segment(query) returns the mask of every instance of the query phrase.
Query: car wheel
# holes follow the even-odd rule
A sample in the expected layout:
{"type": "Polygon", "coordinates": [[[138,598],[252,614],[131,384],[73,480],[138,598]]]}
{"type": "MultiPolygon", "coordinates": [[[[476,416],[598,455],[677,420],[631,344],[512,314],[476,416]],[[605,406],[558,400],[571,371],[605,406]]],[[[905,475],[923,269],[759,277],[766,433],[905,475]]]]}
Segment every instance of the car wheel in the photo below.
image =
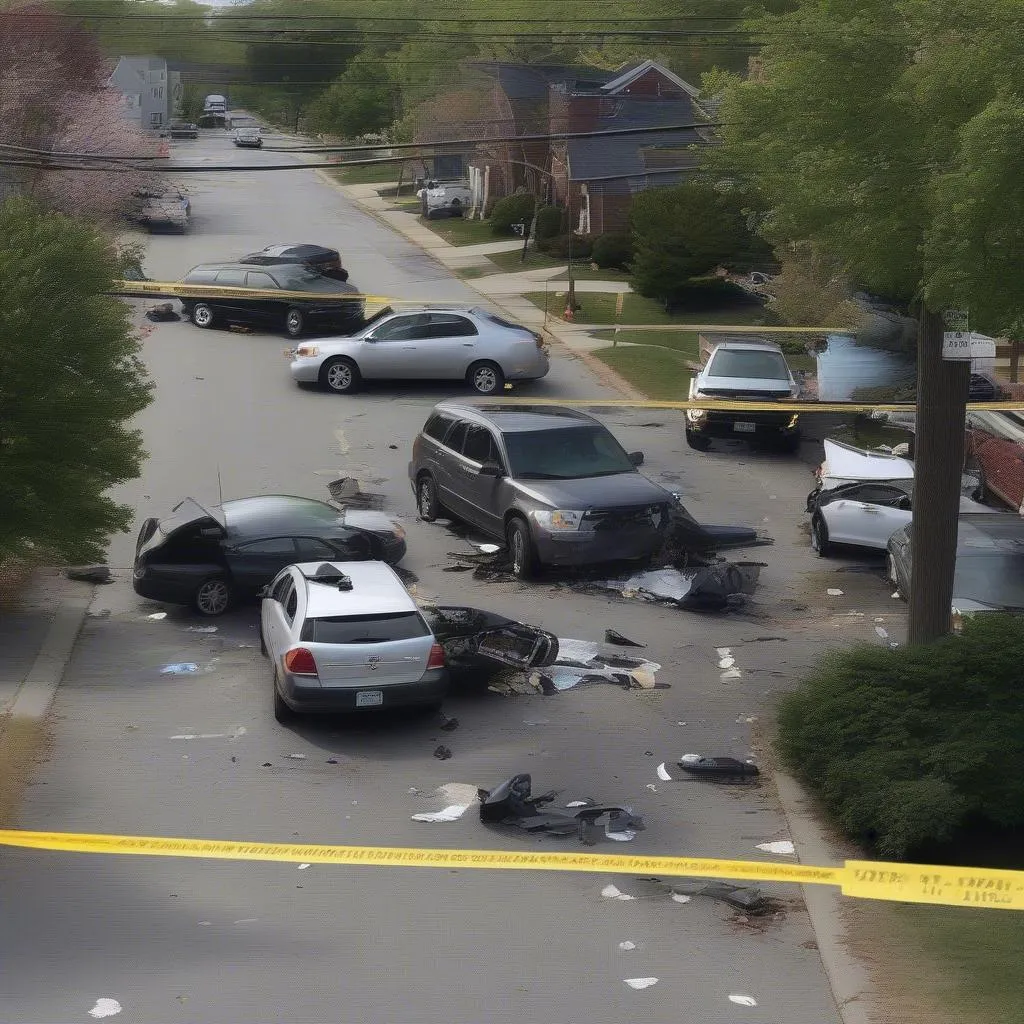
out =
{"type": "Polygon", "coordinates": [[[489,396],[502,392],[504,388],[504,375],[500,367],[492,362],[479,362],[472,365],[468,371],[467,378],[473,390],[478,394],[489,396]]]}
{"type": "Polygon", "coordinates": [[[710,439],[687,428],[686,433],[686,440],[689,447],[697,451],[706,452],[710,449],[711,445],[710,439]]]}
{"type": "Polygon", "coordinates": [[[428,523],[436,520],[443,512],[438,497],[436,482],[429,473],[422,473],[417,480],[417,506],[420,519],[428,523]]]}
{"type": "Polygon", "coordinates": [[[902,600],[906,601],[907,597],[901,584],[895,561],[891,553],[887,553],[887,574],[890,582],[895,588],[897,593],[902,600]]]}
{"type": "Polygon", "coordinates": [[[285,331],[291,337],[296,338],[300,337],[303,332],[305,326],[303,314],[300,310],[292,308],[287,311],[285,318],[285,331]]]}
{"type": "Polygon", "coordinates": [[[215,320],[215,316],[211,307],[207,303],[199,302],[193,306],[191,315],[193,324],[200,328],[207,329],[213,327],[215,320]]]}
{"type": "Polygon", "coordinates": [[[273,680],[273,698],[274,716],[276,721],[281,724],[288,724],[294,720],[295,714],[292,710],[285,702],[279,692],[276,671],[273,680]]]}
{"type": "Polygon", "coordinates": [[[228,580],[222,576],[212,576],[203,581],[195,592],[193,603],[197,611],[204,616],[211,617],[222,615],[230,608],[233,598],[232,588],[228,580]]]}
{"type": "Polygon", "coordinates": [[[320,372],[320,379],[323,386],[327,389],[338,394],[348,394],[357,390],[360,382],[360,374],[356,365],[352,360],[342,357],[326,361],[320,372]]]}
{"type": "Polygon", "coordinates": [[[829,557],[831,546],[828,535],[827,527],[821,515],[817,513],[812,517],[811,524],[811,541],[812,547],[820,557],[829,557]]]}
{"type": "Polygon", "coordinates": [[[507,539],[512,572],[519,579],[530,579],[536,574],[538,566],[536,554],[528,525],[521,518],[513,518],[509,523],[507,529],[507,539]]]}

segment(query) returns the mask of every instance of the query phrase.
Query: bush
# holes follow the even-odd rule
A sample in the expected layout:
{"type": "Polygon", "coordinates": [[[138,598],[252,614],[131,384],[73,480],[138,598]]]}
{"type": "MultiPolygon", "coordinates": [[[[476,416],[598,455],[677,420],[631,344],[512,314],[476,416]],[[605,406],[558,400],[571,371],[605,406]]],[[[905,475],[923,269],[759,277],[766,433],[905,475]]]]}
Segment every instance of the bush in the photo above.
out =
{"type": "Polygon", "coordinates": [[[611,233],[598,236],[594,241],[593,248],[593,262],[601,269],[627,269],[632,256],[632,239],[629,234],[621,233],[611,233]]]}
{"type": "Polygon", "coordinates": [[[535,238],[538,242],[559,236],[566,229],[566,210],[562,207],[549,205],[541,208],[537,213],[537,219],[535,233],[535,238]]]}
{"type": "Polygon", "coordinates": [[[535,196],[528,194],[517,194],[500,199],[494,204],[489,219],[493,233],[497,235],[514,235],[512,225],[522,222],[528,225],[532,222],[535,204],[535,196]]]}
{"type": "Polygon", "coordinates": [[[827,655],[818,669],[780,702],[778,748],[786,764],[819,796],[844,832],[888,858],[903,858],[927,844],[947,844],[967,827],[988,826],[1005,829],[1024,824],[1024,705],[1020,698],[1020,665],[1024,657],[1024,619],[988,613],[966,621],[962,636],[948,636],[931,645],[897,649],[867,647],[827,655]]]}
{"type": "Polygon", "coordinates": [[[570,238],[571,240],[571,253],[573,260],[590,258],[592,254],[593,244],[591,237],[566,234],[542,241],[538,240],[538,249],[555,259],[568,259],[570,254],[570,238]]]}

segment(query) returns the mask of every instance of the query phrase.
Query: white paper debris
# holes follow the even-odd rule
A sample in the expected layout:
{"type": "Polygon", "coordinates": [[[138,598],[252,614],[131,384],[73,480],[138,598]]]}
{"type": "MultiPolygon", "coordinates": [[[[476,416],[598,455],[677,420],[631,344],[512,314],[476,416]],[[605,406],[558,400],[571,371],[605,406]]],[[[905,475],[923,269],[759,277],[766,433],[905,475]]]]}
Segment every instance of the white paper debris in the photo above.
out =
{"type": "Polygon", "coordinates": [[[651,987],[657,983],[659,979],[652,977],[647,978],[636,978],[624,979],[625,983],[635,990],[642,990],[651,987]]]}
{"type": "Polygon", "coordinates": [[[218,626],[188,626],[185,631],[206,634],[212,634],[218,632],[218,626]]]}
{"type": "Polygon", "coordinates": [[[96,1002],[93,1008],[88,1011],[90,1016],[97,1018],[103,1018],[116,1015],[122,1012],[122,1006],[117,1000],[109,998],[99,998],[96,1002]]]}
{"type": "Polygon", "coordinates": [[[221,734],[179,734],[171,736],[170,739],[175,740],[187,740],[204,739],[227,738],[227,734],[221,734]]]}
{"type": "Polygon", "coordinates": [[[499,545],[491,543],[480,543],[475,545],[483,554],[496,554],[500,549],[499,545]]]}
{"type": "Polygon", "coordinates": [[[151,620],[158,621],[165,619],[167,616],[167,612],[157,612],[147,616],[147,618],[151,620]]]}
{"type": "Polygon", "coordinates": [[[795,855],[795,848],[793,842],[788,840],[782,840],[758,844],[756,847],[764,852],[781,855],[795,855]]]}
{"type": "Polygon", "coordinates": [[[692,897],[688,895],[676,893],[673,893],[671,898],[674,902],[678,903],[683,904],[687,903],[691,901],[692,897]]]}
{"type": "Polygon", "coordinates": [[[463,805],[458,804],[451,805],[437,812],[423,812],[412,815],[411,820],[420,822],[435,823],[449,822],[459,820],[468,808],[468,805],[463,805]]]}
{"type": "Polygon", "coordinates": [[[653,784],[647,784],[645,788],[650,791],[656,793],[658,792],[657,787],[653,784]]]}
{"type": "Polygon", "coordinates": [[[679,760],[686,763],[693,763],[701,760],[704,755],[692,753],[682,754],[679,760]]]}
{"type": "Polygon", "coordinates": [[[891,596],[892,599],[899,599],[900,595],[898,591],[892,593],[891,596]]]}
{"type": "Polygon", "coordinates": [[[888,639],[889,635],[886,629],[880,626],[875,626],[875,631],[878,636],[883,639],[888,639]]]}
{"type": "Polygon", "coordinates": [[[600,649],[598,644],[594,642],[577,640],[569,638],[559,638],[558,663],[573,662],[588,663],[598,656],[600,649]]]}
{"type": "Polygon", "coordinates": [[[311,865],[308,863],[304,863],[299,865],[298,866],[298,870],[303,870],[308,869],[311,865]]]}
{"type": "Polygon", "coordinates": [[[614,841],[623,842],[631,841],[636,838],[637,832],[633,830],[627,830],[620,832],[613,832],[608,830],[606,825],[605,834],[607,838],[614,841]]]}
{"type": "Polygon", "coordinates": [[[731,648],[725,647],[715,649],[719,657],[718,666],[721,669],[727,669],[732,667],[735,663],[735,659],[732,654],[731,648]]]}
{"type": "Polygon", "coordinates": [[[613,884],[608,884],[602,889],[601,894],[605,898],[629,901],[636,899],[633,896],[623,893],[613,884]]]}
{"type": "Polygon", "coordinates": [[[843,590],[836,588],[830,588],[826,591],[828,596],[836,597],[844,594],[843,590]]]}
{"type": "Polygon", "coordinates": [[[287,759],[303,760],[307,759],[307,755],[299,753],[291,753],[287,755],[287,759]]]}
{"type": "Polygon", "coordinates": [[[758,1005],[756,1000],[751,996],[743,994],[730,994],[728,998],[732,1002],[739,1005],[751,1007],[754,1007],[758,1005]]]}
{"type": "Polygon", "coordinates": [[[665,763],[660,763],[657,768],[657,777],[663,781],[671,781],[672,777],[666,769],[665,763]]]}
{"type": "Polygon", "coordinates": [[[244,919],[240,919],[233,921],[233,925],[240,925],[254,923],[258,922],[258,918],[248,918],[244,919]]]}
{"type": "Polygon", "coordinates": [[[164,666],[161,670],[161,674],[192,674],[198,672],[199,668],[196,663],[175,663],[164,666]]]}
{"type": "Polygon", "coordinates": [[[740,670],[734,667],[726,670],[720,673],[720,677],[721,681],[724,681],[732,679],[740,678],[742,674],[740,670]]]}
{"type": "Polygon", "coordinates": [[[619,942],[618,948],[624,951],[628,951],[636,949],[636,944],[631,941],[627,941],[619,942]]]}
{"type": "Polygon", "coordinates": [[[565,806],[568,808],[574,808],[587,806],[588,801],[582,800],[577,800],[569,802],[565,806]]]}

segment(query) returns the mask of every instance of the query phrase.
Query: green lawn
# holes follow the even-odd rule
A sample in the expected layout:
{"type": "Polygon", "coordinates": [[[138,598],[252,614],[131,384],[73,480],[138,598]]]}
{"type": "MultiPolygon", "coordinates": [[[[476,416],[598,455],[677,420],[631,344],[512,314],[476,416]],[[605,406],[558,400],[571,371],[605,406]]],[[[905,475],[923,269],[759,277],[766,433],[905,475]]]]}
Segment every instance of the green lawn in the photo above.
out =
{"type": "MultiPolygon", "coordinates": [[[[610,292],[577,292],[577,302],[583,307],[576,315],[577,322],[600,324],[626,323],[636,325],[701,324],[730,324],[759,325],[766,321],[765,312],[759,307],[745,304],[711,309],[681,310],[667,314],[662,303],[633,293],[626,293],[623,298],[623,311],[620,317],[616,315],[617,294],[610,292]]],[[[524,297],[544,309],[545,292],[531,292],[524,297]]],[[[565,291],[563,287],[557,292],[564,297],[565,291]]],[[[551,307],[550,288],[548,302],[551,307]]]]}
{"type": "Polygon", "coordinates": [[[595,331],[594,336],[601,340],[620,343],[632,343],[645,346],[673,349],[685,358],[695,361],[699,358],[699,350],[698,331],[619,331],[616,336],[612,331],[595,331]]]}
{"type": "MultiPolygon", "coordinates": [[[[522,259],[522,248],[508,252],[491,254],[489,258],[496,266],[499,271],[516,272],[526,270],[566,268],[566,260],[557,260],[535,250],[528,250],[525,263],[522,259]]],[[[584,267],[574,267],[573,272],[575,280],[629,281],[629,275],[622,271],[610,270],[594,270],[589,266],[584,267]]],[[[550,279],[554,281],[567,281],[567,270],[550,279]]]]}
{"type": "Polygon", "coordinates": [[[644,394],[653,400],[682,401],[686,399],[692,374],[683,355],[662,349],[624,346],[599,349],[594,354],[644,394]]]}
{"type": "Polygon", "coordinates": [[[330,171],[344,184],[369,184],[385,182],[392,182],[397,185],[399,170],[399,163],[367,164],[340,168],[330,171]]]}
{"type": "Polygon", "coordinates": [[[441,238],[456,246],[477,244],[497,241],[501,240],[494,235],[488,222],[477,220],[468,220],[461,217],[446,217],[432,220],[423,219],[422,223],[433,231],[441,238]]]}

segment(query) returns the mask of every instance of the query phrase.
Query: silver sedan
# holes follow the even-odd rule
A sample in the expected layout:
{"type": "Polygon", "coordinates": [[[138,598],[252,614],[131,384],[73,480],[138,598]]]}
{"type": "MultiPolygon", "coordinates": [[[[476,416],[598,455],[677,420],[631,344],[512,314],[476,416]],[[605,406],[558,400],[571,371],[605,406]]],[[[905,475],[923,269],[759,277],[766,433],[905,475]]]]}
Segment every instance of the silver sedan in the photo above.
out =
{"type": "Polygon", "coordinates": [[[454,308],[395,312],[388,307],[354,335],[304,342],[290,352],[292,377],[299,383],[318,384],[335,393],[346,394],[355,391],[363,379],[464,380],[475,393],[488,396],[502,393],[506,381],[529,381],[544,377],[550,368],[547,347],[541,334],[507,321],[486,310],[454,308]]]}

